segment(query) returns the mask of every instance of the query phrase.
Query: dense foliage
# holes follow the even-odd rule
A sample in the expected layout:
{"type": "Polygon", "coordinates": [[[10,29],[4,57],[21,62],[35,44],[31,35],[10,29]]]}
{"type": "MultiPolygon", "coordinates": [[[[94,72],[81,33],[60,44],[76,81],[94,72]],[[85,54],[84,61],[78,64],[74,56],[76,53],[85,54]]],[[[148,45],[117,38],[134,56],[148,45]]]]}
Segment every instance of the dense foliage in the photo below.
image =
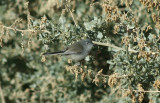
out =
{"type": "Polygon", "coordinates": [[[43,103],[58,102],[63,103],[87,102],[122,103],[130,102],[135,103],[160,103],[160,0],[1,0],[0,3],[0,101],[3,103],[43,103]],[[74,63],[62,56],[50,56],[44,57],[42,54],[47,51],[58,51],[75,42],[85,38],[89,38],[94,41],[95,45],[90,55],[86,57],[81,66],[76,66],[74,63]]]}

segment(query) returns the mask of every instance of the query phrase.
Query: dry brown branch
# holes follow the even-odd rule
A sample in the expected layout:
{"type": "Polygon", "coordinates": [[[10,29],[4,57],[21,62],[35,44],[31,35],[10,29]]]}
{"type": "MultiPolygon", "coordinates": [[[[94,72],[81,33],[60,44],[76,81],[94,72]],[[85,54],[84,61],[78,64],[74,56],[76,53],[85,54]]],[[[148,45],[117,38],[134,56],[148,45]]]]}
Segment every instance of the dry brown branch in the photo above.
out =
{"type": "MultiPolygon", "coordinates": [[[[93,41],[94,44],[99,45],[111,47],[117,49],[118,51],[122,50],[125,51],[125,49],[123,48],[118,47],[114,45],[108,43],[104,43],[93,41]]],[[[137,53],[139,51],[134,50],[129,48],[128,51],[133,53],[137,53]]]]}
{"type": "MultiPolygon", "coordinates": [[[[138,92],[151,93],[160,93],[160,91],[151,91],[153,90],[148,91],[138,90],[132,90],[130,91],[138,92]]],[[[122,89],[120,90],[124,90],[127,91],[131,89],[122,89]]]]}
{"type": "MultiPolygon", "coordinates": [[[[111,47],[117,49],[118,51],[122,50],[123,51],[127,51],[125,49],[114,45],[108,43],[104,43],[93,41],[92,40],[93,44],[94,44],[98,45],[111,47]]],[[[127,50],[132,53],[137,53],[139,52],[130,48],[127,50]]],[[[160,52],[151,52],[152,54],[156,54],[160,52]]]]}
{"type": "Polygon", "coordinates": [[[71,16],[77,28],[77,26],[78,26],[76,21],[71,10],[69,9],[71,16]]]}
{"type": "Polygon", "coordinates": [[[45,32],[50,34],[50,32],[46,30],[36,30],[30,29],[24,30],[15,28],[9,27],[2,25],[0,25],[0,28],[5,28],[9,30],[17,31],[22,32],[45,32]]]}
{"type": "Polygon", "coordinates": [[[70,13],[73,20],[77,28],[77,26],[78,26],[73,14],[68,5],[66,3],[66,8],[70,13]]]}
{"type": "Polygon", "coordinates": [[[116,76],[108,75],[103,75],[106,77],[112,77],[120,79],[123,78],[129,77],[129,75],[116,76]]]}

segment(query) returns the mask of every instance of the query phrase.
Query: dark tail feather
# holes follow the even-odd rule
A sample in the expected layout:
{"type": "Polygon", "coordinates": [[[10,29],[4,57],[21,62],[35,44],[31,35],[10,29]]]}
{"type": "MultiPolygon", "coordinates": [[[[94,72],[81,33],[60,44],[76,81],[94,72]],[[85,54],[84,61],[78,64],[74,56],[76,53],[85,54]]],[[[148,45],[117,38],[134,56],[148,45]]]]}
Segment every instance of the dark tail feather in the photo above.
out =
{"type": "Polygon", "coordinates": [[[64,51],[60,51],[58,52],[48,52],[42,54],[44,55],[55,55],[64,53],[64,51]]]}

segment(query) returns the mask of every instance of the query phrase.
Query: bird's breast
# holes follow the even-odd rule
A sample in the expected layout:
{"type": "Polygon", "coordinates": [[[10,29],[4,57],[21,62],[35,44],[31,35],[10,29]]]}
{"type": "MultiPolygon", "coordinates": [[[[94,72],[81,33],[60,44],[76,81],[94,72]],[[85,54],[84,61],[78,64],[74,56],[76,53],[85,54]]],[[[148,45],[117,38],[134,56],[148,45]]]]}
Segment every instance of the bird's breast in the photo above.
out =
{"type": "Polygon", "coordinates": [[[68,58],[74,60],[75,61],[79,61],[85,58],[88,54],[89,53],[77,53],[79,54],[74,54],[68,55],[68,58]]]}

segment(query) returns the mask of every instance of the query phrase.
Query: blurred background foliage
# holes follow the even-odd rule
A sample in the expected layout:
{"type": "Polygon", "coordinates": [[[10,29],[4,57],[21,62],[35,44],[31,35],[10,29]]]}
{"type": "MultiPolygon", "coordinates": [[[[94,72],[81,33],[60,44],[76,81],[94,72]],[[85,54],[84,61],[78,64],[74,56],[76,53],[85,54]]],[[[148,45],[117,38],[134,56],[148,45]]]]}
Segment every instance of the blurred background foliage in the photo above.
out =
{"type": "Polygon", "coordinates": [[[0,3],[0,80],[0,99],[1,103],[43,103],[58,102],[62,103],[89,102],[116,103],[124,103],[128,102],[137,103],[160,103],[160,22],[160,0],[1,0],[0,3]],[[90,55],[85,59],[80,67],[74,66],[74,63],[70,63],[65,57],[57,56],[43,57],[42,54],[47,51],[58,51],[75,42],[85,38],[89,38],[96,42],[108,43],[124,49],[111,48],[111,46],[105,46],[95,45],[90,55]],[[129,49],[135,50],[137,52],[130,52],[129,49]]]}

